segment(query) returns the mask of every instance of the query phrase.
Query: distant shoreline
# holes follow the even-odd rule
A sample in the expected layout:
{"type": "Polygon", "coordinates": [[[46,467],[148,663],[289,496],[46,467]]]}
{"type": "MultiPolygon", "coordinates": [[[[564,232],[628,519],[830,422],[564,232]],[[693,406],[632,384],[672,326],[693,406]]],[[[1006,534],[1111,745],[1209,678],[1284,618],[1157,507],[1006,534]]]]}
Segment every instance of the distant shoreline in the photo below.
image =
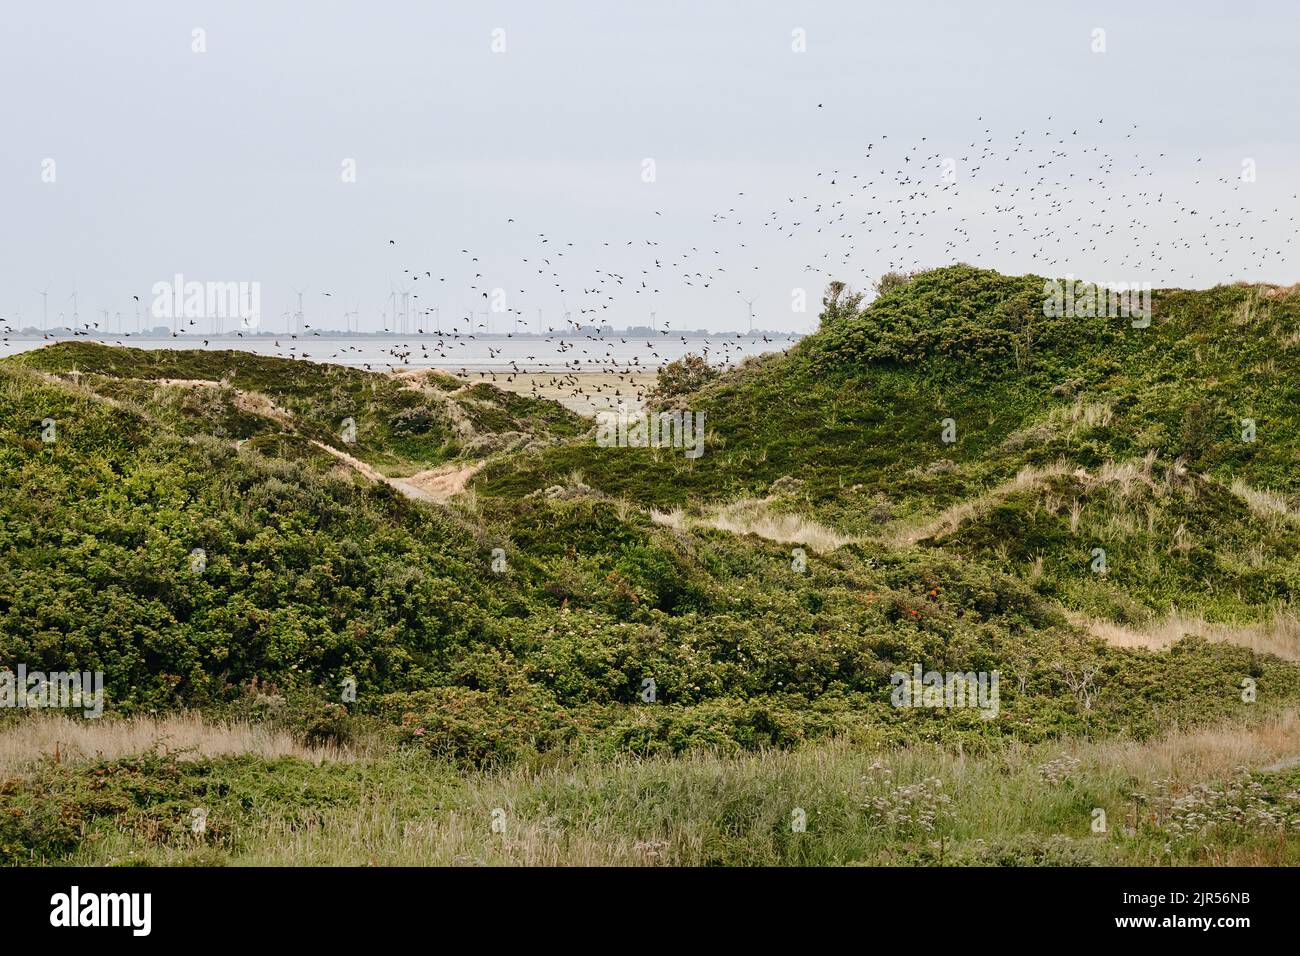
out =
{"type": "Polygon", "coordinates": [[[297,337],[284,335],[212,336],[185,334],[174,336],[7,336],[0,348],[0,355],[15,355],[60,342],[81,341],[114,347],[181,350],[242,351],[257,355],[383,371],[406,369],[440,369],[456,374],[600,375],[605,374],[654,375],[659,368],[688,354],[703,354],[711,364],[726,367],[758,355],[787,350],[805,336],[789,333],[783,336],[713,333],[707,335],[679,332],[653,337],[631,333],[527,335],[483,334],[469,335],[312,334],[297,337]]]}
{"type": "Polygon", "coordinates": [[[466,337],[488,340],[546,341],[560,337],[589,336],[601,340],[658,336],[708,340],[745,340],[765,338],[778,341],[797,341],[812,333],[765,330],[749,332],[726,332],[674,329],[665,331],[636,328],[622,330],[572,329],[544,333],[528,332],[503,332],[425,331],[401,333],[389,332],[353,332],[312,330],[305,335],[301,333],[259,331],[242,334],[227,332],[208,334],[189,332],[159,334],[158,328],[148,332],[98,333],[75,333],[66,327],[48,332],[33,331],[30,327],[4,336],[9,341],[46,341],[83,340],[114,345],[125,339],[144,342],[260,341],[289,338],[320,340],[336,340],[357,339],[402,341],[410,339],[426,340],[466,337]]]}

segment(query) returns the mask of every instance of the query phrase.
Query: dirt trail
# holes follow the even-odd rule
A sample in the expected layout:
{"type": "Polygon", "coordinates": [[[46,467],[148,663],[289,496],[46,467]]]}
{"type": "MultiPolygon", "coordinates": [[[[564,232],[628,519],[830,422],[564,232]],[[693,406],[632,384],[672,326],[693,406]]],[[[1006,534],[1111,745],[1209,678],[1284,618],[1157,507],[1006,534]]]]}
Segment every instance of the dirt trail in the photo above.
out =
{"type": "Polygon", "coordinates": [[[316,440],[311,440],[313,445],[327,452],[370,480],[387,484],[411,499],[443,504],[464,490],[468,481],[486,462],[480,461],[463,466],[453,464],[420,472],[407,478],[393,478],[383,474],[367,463],[347,453],[316,440]]]}
{"type": "MultiPolygon", "coordinates": [[[[412,499],[440,503],[444,503],[457,494],[464,491],[468,481],[486,462],[480,461],[464,466],[452,465],[423,471],[406,478],[395,478],[387,476],[366,462],[348,453],[313,439],[312,444],[330,454],[352,469],[372,481],[385,483],[412,499]]],[[[293,426],[293,414],[275,404],[270,397],[258,392],[235,389],[237,406],[244,410],[293,426]]],[[[218,387],[225,383],[208,380],[189,379],[155,379],[159,385],[198,387],[218,387]]],[[[419,384],[417,380],[406,384],[436,395],[438,390],[419,384]]],[[[447,398],[448,407],[459,413],[460,408],[447,398]]],[[[460,431],[465,432],[468,421],[457,421],[460,431]]]]}
{"type": "Polygon", "coordinates": [[[468,482],[485,464],[484,459],[464,466],[449,465],[420,472],[405,479],[394,479],[432,496],[434,500],[445,501],[465,490],[468,482]]]}

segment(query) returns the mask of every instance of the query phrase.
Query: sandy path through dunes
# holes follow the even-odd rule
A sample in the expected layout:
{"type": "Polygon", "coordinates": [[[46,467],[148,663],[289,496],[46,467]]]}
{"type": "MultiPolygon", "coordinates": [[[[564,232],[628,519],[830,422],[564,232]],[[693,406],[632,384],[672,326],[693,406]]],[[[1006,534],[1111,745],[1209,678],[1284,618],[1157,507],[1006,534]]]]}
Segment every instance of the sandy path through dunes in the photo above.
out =
{"type": "Polygon", "coordinates": [[[372,466],[354,456],[316,440],[312,440],[313,445],[327,452],[370,480],[387,484],[411,499],[443,503],[464,490],[469,479],[485,464],[483,460],[467,465],[450,465],[424,471],[406,478],[395,478],[384,475],[372,466]]]}

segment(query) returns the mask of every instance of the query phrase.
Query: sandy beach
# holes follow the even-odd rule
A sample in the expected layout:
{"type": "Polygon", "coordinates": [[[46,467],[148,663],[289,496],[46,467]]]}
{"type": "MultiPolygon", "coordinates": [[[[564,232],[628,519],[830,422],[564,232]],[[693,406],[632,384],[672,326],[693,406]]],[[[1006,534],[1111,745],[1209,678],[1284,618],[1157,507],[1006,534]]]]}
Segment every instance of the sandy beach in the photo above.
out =
{"type": "Polygon", "coordinates": [[[599,411],[616,409],[621,402],[632,408],[638,408],[647,391],[653,386],[657,376],[651,373],[616,373],[594,372],[563,373],[549,372],[538,373],[476,372],[467,377],[474,381],[486,381],[500,388],[537,398],[554,400],[582,415],[593,416],[599,411]]]}

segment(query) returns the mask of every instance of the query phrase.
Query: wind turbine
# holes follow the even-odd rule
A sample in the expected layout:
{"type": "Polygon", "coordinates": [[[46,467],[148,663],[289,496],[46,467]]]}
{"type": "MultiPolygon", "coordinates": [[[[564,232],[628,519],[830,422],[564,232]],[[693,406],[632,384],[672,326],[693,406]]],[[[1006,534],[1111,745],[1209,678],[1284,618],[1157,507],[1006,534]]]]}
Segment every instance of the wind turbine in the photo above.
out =
{"type": "Polygon", "coordinates": [[[390,278],[390,294],[389,301],[393,310],[393,321],[391,331],[396,334],[401,334],[409,325],[410,287],[399,285],[390,278]],[[398,311],[398,295],[401,295],[401,312],[398,311]]]}
{"type": "Polygon", "coordinates": [[[43,302],[42,315],[42,333],[48,332],[48,285],[44,290],[40,290],[39,294],[41,294],[43,302]]]}
{"type": "Polygon", "coordinates": [[[304,318],[303,303],[303,291],[291,286],[297,297],[297,310],[294,314],[294,319],[296,327],[296,334],[301,335],[304,318]]]}
{"type": "Polygon", "coordinates": [[[396,309],[396,296],[400,294],[401,298],[401,312],[394,317],[401,320],[394,323],[394,331],[398,334],[405,334],[409,329],[409,314],[410,288],[398,286],[393,284],[394,292],[391,297],[396,309]]]}
{"type": "Polygon", "coordinates": [[[753,321],[754,317],[753,304],[757,300],[758,296],[748,299],[744,299],[742,295],[742,301],[745,301],[748,306],[749,312],[749,334],[752,338],[753,332],[753,321]]]}

